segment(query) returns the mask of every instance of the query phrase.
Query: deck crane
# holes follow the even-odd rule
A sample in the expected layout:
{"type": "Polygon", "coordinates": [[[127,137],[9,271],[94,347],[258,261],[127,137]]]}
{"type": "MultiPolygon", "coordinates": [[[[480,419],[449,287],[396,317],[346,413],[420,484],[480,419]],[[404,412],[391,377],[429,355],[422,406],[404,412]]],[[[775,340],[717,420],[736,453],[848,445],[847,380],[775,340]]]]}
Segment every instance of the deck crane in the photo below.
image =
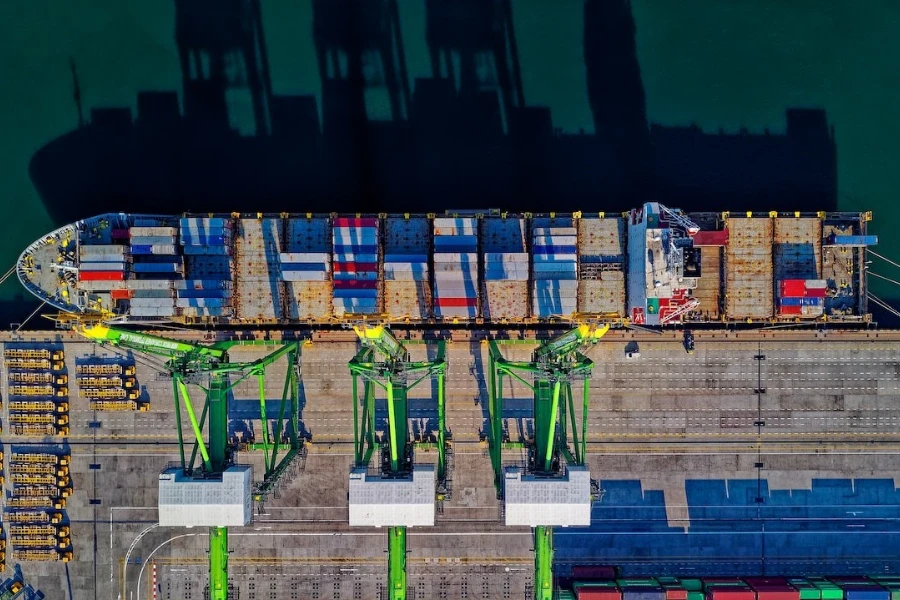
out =
{"type": "MultiPolygon", "coordinates": [[[[256,377],[259,383],[260,411],[265,470],[261,487],[263,491],[283,472],[285,468],[302,449],[302,440],[298,435],[298,372],[296,368],[300,342],[283,342],[266,340],[221,341],[206,345],[194,344],[102,325],[76,325],[75,331],[88,339],[165,358],[165,367],[172,379],[180,457],[180,474],[188,482],[215,482],[234,465],[235,446],[228,439],[227,397],[230,390],[247,378],[256,377]],[[282,396],[274,429],[270,435],[264,384],[266,368],[286,355],[288,364],[282,396]],[[260,359],[247,362],[230,362],[228,352],[235,345],[263,345],[280,347],[260,359]],[[195,437],[189,459],[186,454],[181,418],[182,407],[186,411],[195,437]],[[196,413],[187,387],[193,382],[205,391],[205,400],[200,418],[196,413]],[[204,441],[202,433],[208,417],[208,441],[204,441]],[[198,450],[202,460],[195,466],[198,450]],[[287,452],[279,459],[278,453],[282,450],[287,452]]],[[[213,517],[206,515],[192,515],[198,525],[209,526],[209,599],[214,600],[229,600],[228,567],[228,527],[209,522],[213,517]]],[[[238,498],[240,504],[249,506],[249,498],[238,498]]]]}
{"type": "Polygon", "coordinates": [[[543,343],[534,351],[530,362],[509,361],[504,358],[496,341],[490,341],[489,404],[490,429],[489,447],[498,495],[503,501],[506,525],[528,525],[533,528],[535,563],[534,589],[536,600],[551,600],[553,593],[552,563],[553,559],[553,526],[589,525],[593,492],[589,472],[585,466],[589,380],[594,363],[581,352],[585,346],[597,343],[609,329],[609,325],[596,326],[584,324],[543,343]],[[508,376],[533,390],[534,437],[525,444],[528,451],[527,467],[524,474],[516,467],[504,468],[502,464],[503,432],[503,376],[508,376]],[[577,380],[583,380],[583,401],[580,434],[577,426],[572,382],[577,380]],[[568,442],[569,433],[572,439],[572,449],[568,442]]]}
{"type": "Polygon", "coordinates": [[[403,600],[407,598],[406,545],[406,530],[408,526],[434,525],[434,501],[447,493],[447,474],[445,392],[446,363],[444,341],[438,341],[434,359],[422,361],[412,361],[406,347],[383,326],[354,326],[363,347],[348,364],[352,377],[354,420],[354,454],[356,467],[351,475],[350,496],[350,525],[388,526],[388,599],[403,600]],[[408,397],[410,390],[423,381],[435,377],[438,412],[438,421],[434,441],[424,440],[420,444],[436,445],[438,456],[435,482],[435,470],[429,466],[414,466],[408,423],[408,397]],[[376,385],[385,391],[387,406],[387,429],[380,444],[376,438],[375,407],[376,385]],[[381,474],[373,477],[367,474],[368,465],[376,449],[380,449],[381,474]],[[358,381],[363,379],[363,395],[358,395],[358,381]]]}

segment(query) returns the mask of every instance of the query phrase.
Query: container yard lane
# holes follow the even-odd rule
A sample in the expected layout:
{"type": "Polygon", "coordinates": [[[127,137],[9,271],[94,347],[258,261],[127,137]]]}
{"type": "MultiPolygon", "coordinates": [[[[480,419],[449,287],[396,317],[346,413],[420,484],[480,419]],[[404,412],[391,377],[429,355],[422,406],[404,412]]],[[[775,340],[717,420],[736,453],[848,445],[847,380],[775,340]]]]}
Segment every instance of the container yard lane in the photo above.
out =
{"type": "MultiPolygon", "coordinates": [[[[895,476],[900,470],[900,332],[695,331],[695,351],[687,354],[680,331],[660,334],[616,329],[587,352],[595,364],[590,385],[588,463],[600,489],[590,529],[558,529],[556,536],[558,573],[584,562],[623,565],[629,576],[674,574],[867,573],[899,568],[893,541],[900,535],[900,499],[895,476]]],[[[3,337],[4,347],[64,348],[69,430],[67,436],[4,435],[4,453],[54,444],[71,455],[72,494],[66,508],[73,554],[68,580],[61,560],[25,561],[10,552],[8,565],[18,561],[49,597],[63,597],[71,580],[74,598],[152,598],[154,572],[157,598],[204,598],[208,537],[205,531],[157,527],[158,473],[178,456],[171,381],[153,359],[75,340],[65,332],[3,337]]],[[[253,524],[230,532],[232,578],[242,598],[380,598],[387,584],[384,531],[348,527],[348,476],[353,457],[353,411],[347,362],[358,349],[346,332],[316,333],[300,352],[300,427],[307,442],[305,455],[293,464],[275,494],[254,507],[253,524]]],[[[533,567],[529,529],[503,527],[486,445],[488,348],[477,335],[457,333],[447,347],[447,427],[452,433],[450,495],[440,504],[435,528],[409,530],[408,583],[415,598],[516,598],[532,593],[533,567]]],[[[230,436],[242,448],[260,437],[259,391],[254,377],[236,386],[229,397],[230,436]]],[[[519,382],[504,383],[504,426],[511,443],[532,435],[531,391],[519,382]]],[[[426,441],[436,428],[437,410],[428,382],[409,395],[410,434],[426,441]]],[[[264,391],[269,403],[280,399],[286,360],[273,364],[264,391]]],[[[534,342],[500,345],[507,359],[529,360],[534,342]]],[[[240,451],[237,460],[263,472],[262,452],[240,451]]],[[[266,348],[234,347],[233,361],[254,360],[266,348]]],[[[413,360],[425,360],[433,349],[414,340],[407,342],[413,360]]],[[[506,464],[522,464],[527,455],[512,446],[502,454],[506,464]]],[[[165,335],[200,341],[212,338],[203,332],[165,331],[165,335]]],[[[3,426],[9,423],[9,382],[3,373],[3,426]]],[[[376,429],[383,431],[387,417],[384,400],[376,402],[376,429]]],[[[417,463],[436,462],[435,452],[420,448],[414,456],[417,463]]],[[[534,338],[509,331],[509,339],[534,338]]]]}

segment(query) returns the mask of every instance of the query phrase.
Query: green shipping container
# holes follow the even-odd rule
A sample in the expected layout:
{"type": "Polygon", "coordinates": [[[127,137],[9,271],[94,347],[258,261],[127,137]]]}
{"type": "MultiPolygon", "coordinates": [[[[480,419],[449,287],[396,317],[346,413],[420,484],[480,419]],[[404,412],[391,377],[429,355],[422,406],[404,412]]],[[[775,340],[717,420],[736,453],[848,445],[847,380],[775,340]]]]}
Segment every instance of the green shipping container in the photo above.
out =
{"type": "Polygon", "coordinates": [[[696,579],[691,578],[687,579],[681,579],[681,583],[682,587],[690,592],[701,592],[703,589],[703,584],[701,579],[696,579]]]}
{"type": "Polygon", "coordinates": [[[822,600],[843,600],[844,594],[842,589],[830,582],[822,580],[810,580],[821,592],[821,596],[822,600]]]}
{"type": "Polygon", "coordinates": [[[805,579],[795,578],[797,579],[792,578],[787,581],[800,592],[800,600],[821,600],[821,591],[811,583],[805,579]]]}
{"type": "Polygon", "coordinates": [[[705,594],[702,592],[692,591],[687,592],[687,600],[705,600],[705,594]]]}

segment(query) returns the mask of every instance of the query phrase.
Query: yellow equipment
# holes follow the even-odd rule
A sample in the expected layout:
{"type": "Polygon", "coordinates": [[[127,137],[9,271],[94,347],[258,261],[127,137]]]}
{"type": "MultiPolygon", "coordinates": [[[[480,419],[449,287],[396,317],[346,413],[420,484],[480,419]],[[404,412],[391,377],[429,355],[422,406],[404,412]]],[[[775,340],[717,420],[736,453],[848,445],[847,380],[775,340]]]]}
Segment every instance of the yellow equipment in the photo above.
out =
{"type": "Polygon", "coordinates": [[[60,476],[68,475],[68,466],[60,466],[49,464],[12,463],[9,467],[9,471],[14,474],[18,473],[35,474],[48,474],[60,476]]]}
{"type": "Polygon", "coordinates": [[[127,395],[126,390],[120,387],[118,388],[79,388],[79,396],[84,398],[95,399],[125,399],[127,395]]]}
{"type": "Polygon", "coordinates": [[[33,496],[11,497],[6,499],[6,506],[8,509],[17,508],[50,508],[58,510],[65,509],[66,505],[65,499],[59,498],[54,498],[50,496],[41,496],[33,496]]]}
{"type": "Polygon", "coordinates": [[[12,359],[5,361],[7,369],[36,370],[47,370],[51,368],[51,363],[49,359],[12,359]]]}
{"type": "Polygon", "coordinates": [[[70,481],[68,476],[57,476],[53,474],[14,473],[9,476],[13,484],[20,485],[53,485],[59,487],[64,487],[68,485],[70,481]]]}
{"type": "Polygon", "coordinates": [[[86,364],[80,364],[76,366],[76,375],[121,375],[124,370],[122,365],[117,363],[88,363],[86,364]]]}
{"type": "Polygon", "coordinates": [[[52,385],[46,384],[48,385],[9,385],[9,392],[10,396],[50,396],[54,395],[54,389],[52,385]]]}
{"type": "Polygon", "coordinates": [[[64,352],[60,350],[51,352],[50,350],[42,348],[35,349],[13,348],[6,348],[4,351],[4,359],[41,359],[64,360],[64,352]]]}
{"type": "Polygon", "coordinates": [[[9,413],[9,422],[12,424],[39,424],[44,425],[48,424],[65,425],[68,423],[68,415],[41,414],[25,413],[9,413]]]}
{"type": "Polygon", "coordinates": [[[11,523],[51,523],[53,524],[60,523],[62,519],[62,513],[50,513],[39,511],[15,511],[6,513],[6,520],[11,523]]]}
{"type": "Polygon", "coordinates": [[[14,547],[43,547],[56,548],[59,542],[55,536],[44,536],[40,537],[22,536],[11,536],[11,542],[14,547]]]}
{"type": "MultiPolygon", "coordinates": [[[[30,524],[26,525],[11,525],[9,528],[10,535],[15,536],[24,536],[26,535],[39,536],[58,535],[58,529],[56,526],[49,524],[30,524]]],[[[68,527],[66,527],[66,531],[68,531],[68,527]]]]}
{"type": "Polygon", "coordinates": [[[10,401],[8,407],[11,412],[32,412],[49,413],[53,412],[64,413],[68,412],[69,407],[67,402],[61,402],[57,403],[51,400],[35,401],[10,401]]]}
{"type": "Polygon", "coordinates": [[[73,553],[70,551],[62,551],[54,549],[29,549],[16,552],[16,556],[19,560],[28,561],[57,561],[68,562],[73,559],[73,553]]]}
{"type": "Polygon", "coordinates": [[[40,424],[14,424],[12,427],[12,434],[24,436],[57,436],[55,435],[65,436],[69,435],[69,427],[66,425],[40,424]]]}
{"type": "Polygon", "coordinates": [[[10,458],[10,462],[15,463],[31,463],[69,465],[70,455],[59,455],[47,453],[13,453],[10,458]]]}

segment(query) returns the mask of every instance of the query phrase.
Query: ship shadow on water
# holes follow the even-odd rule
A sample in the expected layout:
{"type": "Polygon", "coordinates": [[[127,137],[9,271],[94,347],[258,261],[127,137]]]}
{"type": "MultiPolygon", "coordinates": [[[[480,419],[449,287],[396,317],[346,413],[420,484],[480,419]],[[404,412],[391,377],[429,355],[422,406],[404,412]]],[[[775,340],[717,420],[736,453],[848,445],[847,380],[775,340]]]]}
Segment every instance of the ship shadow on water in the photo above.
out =
{"type": "Polygon", "coordinates": [[[585,80],[596,133],[564,133],[554,126],[549,108],[527,104],[523,81],[510,0],[424,0],[424,37],[429,55],[431,75],[410,80],[397,0],[308,0],[320,82],[304,82],[321,87],[321,108],[315,95],[286,95],[273,93],[259,0],[175,0],[175,27],[182,77],[182,91],[139,91],[136,115],[127,108],[92,108],[88,123],[48,143],[33,156],[29,173],[52,218],[59,224],[106,211],[179,213],[184,211],[417,212],[497,207],[520,211],[622,211],[650,198],[690,210],[833,210],[836,205],[835,136],[822,109],[788,109],[786,134],[709,133],[698,128],[649,123],[636,48],[636,28],[628,0],[584,0],[583,16],[585,80]]]}

